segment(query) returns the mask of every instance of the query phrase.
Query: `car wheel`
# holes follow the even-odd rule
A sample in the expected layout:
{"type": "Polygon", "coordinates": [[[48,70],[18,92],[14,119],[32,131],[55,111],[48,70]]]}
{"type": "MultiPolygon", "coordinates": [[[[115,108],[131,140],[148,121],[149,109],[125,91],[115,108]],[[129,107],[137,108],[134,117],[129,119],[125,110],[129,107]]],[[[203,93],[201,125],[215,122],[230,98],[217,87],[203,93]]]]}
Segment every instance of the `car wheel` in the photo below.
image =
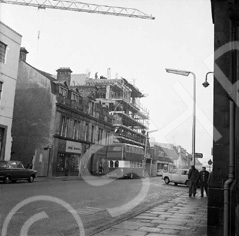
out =
{"type": "Polygon", "coordinates": [[[179,183],[174,183],[175,186],[179,185],[177,184],[179,183]]]}
{"type": "Polygon", "coordinates": [[[188,186],[189,186],[189,182],[188,180],[184,183],[188,186]]]}
{"type": "Polygon", "coordinates": [[[4,183],[7,184],[11,182],[11,178],[8,176],[6,176],[4,180],[4,183]]]}
{"type": "Polygon", "coordinates": [[[35,176],[31,175],[28,180],[29,183],[32,183],[34,181],[34,177],[35,176]]]}
{"type": "Polygon", "coordinates": [[[164,180],[166,184],[169,184],[170,181],[168,177],[165,177],[164,180]]]}

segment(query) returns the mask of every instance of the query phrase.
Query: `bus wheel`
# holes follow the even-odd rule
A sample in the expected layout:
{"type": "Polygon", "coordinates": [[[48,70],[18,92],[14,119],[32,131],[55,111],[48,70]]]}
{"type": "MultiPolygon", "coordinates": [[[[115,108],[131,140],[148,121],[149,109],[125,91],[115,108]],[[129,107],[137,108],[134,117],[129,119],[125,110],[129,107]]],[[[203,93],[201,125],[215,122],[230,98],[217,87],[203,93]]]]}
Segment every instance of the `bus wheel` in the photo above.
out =
{"type": "Polygon", "coordinates": [[[133,179],[133,173],[130,174],[130,179],[133,179]]]}

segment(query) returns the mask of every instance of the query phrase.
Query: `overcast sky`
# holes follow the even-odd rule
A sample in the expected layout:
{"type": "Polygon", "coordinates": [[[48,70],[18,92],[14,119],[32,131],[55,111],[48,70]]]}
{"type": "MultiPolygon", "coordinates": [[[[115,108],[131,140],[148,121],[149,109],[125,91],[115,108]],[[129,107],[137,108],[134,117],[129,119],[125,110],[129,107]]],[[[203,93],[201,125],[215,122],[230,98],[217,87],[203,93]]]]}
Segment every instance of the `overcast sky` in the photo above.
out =
{"type": "Polygon", "coordinates": [[[143,12],[155,16],[156,20],[149,20],[58,10],[38,10],[37,8],[4,4],[0,4],[1,21],[22,35],[22,46],[29,51],[27,62],[37,68],[52,74],[56,74],[56,70],[60,67],[70,67],[74,74],[91,72],[92,78],[97,71],[99,75],[107,76],[107,68],[111,68],[112,78],[117,74],[132,82],[147,95],[142,101],[143,105],[148,108],[150,115],[150,130],[159,130],[150,134],[151,140],[170,143],[184,147],[190,153],[192,149],[192,112],[193,78],[191,74],[187,77],[166,73],[164,68],[172,68],[191,71],[196,74],[197,102],[196,145],[196,152],[201,152],[204,156],[202,162],[206,162],[211,159],[212,137],[212,121],[213,97],[212,74],[208,78],[210,86],[206,89],[202,86],[206,73],[213,70],[213,27],[210,0],[110,0],[86,1],[85,2],[118,6],[136,8],[143,12]]]}

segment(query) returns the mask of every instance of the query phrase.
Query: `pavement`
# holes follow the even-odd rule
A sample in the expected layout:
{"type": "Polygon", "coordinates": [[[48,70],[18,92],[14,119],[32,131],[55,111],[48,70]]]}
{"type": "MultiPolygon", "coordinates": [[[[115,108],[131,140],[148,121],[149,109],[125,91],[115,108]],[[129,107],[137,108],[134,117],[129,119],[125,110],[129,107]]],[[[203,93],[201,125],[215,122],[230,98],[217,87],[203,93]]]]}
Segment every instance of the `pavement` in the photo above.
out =
{"type": "Polygon", "coordinates": [[[207,197],[200,197],[200,194],[197,194],[196,197],[189,197],[187,193],[183,193],[183,194],[172,199],[166,202],[160,204],[132,218],[115,225],[108,229],[98,233],[93,236],[182,236],[207,236],[207,197]]]}

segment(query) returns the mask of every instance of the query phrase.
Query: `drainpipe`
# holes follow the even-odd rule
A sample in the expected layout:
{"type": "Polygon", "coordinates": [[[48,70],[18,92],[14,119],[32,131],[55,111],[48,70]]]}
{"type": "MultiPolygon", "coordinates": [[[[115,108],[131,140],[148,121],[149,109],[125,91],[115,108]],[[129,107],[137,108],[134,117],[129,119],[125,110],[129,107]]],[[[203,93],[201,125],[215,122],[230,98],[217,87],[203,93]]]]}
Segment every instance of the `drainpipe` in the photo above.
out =
{"type": "MultiPolygon", "coordinates": [[[[232,94],[229,94],[230,103],[229,106],[230,127],[229,128],[229,172],[228,179],[225,181],[224,186],[224,223],[223,228],[224,236],[228,236],[229,234],[229,223],[230,203],[230,187],[233,182],[235,178],[235,159],[234,161],[235,153],[235,104],[232,98],[236,99],[235,93],[234,95],[235,91],[231,91],[232,94]]],[[[232,77],[231,78],[231,82],[233,85],[236,80],[237,76],[237,54],[236,56],[237,51],[233,50],[235,51],[231,51],[231,72],[232,77]]],[[[231,34],[231,41],[236,40],[237,38],[236,31],[236,27],[235,27],[233,22],[230,22],[231,34]]]]}
{"type": "Polygon", "coordinates": [[[229,219],[230,199],[230,187],[234,180],[235,163],[234,162],[234,152],[235,142],[234,135],[235,121],[234,117],[235,113],[235,105],[233,101],[230,101],[230,127],[229,136],[230,141],[229,146],[229,177],[224,184],[224,236],[228,236],[229,234],[229,219]]]}

